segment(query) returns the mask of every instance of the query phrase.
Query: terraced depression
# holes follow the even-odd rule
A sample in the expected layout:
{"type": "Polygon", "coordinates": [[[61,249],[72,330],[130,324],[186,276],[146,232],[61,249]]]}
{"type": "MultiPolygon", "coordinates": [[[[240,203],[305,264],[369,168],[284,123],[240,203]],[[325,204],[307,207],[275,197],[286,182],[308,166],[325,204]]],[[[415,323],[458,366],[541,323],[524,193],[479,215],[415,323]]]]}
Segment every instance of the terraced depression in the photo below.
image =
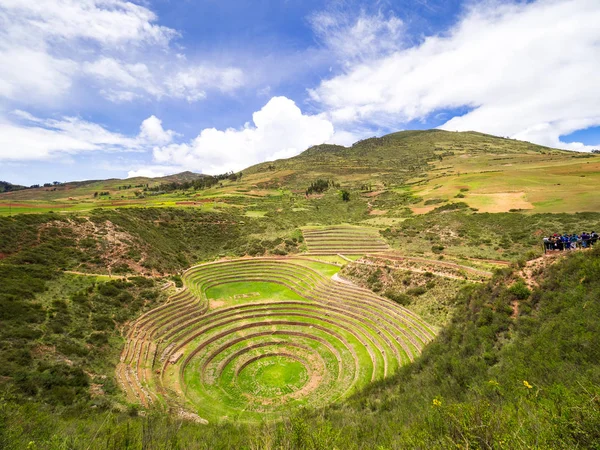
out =
{"type": "Polygon", "coordinates": [[[340,225],[342,226],[314,227],[307,227],[302,229],[303,235],[310,254],[318,255],[337,254],[361,254],[379,252],[390,250],[390,247],[380,235],[378,230],[374,228],[340,225]]]}
{"type": "Polygon", "coordinates": [[[275,420],[301,406],[322,406],[344,398],[370,383],[393,374],[400,366],[414,360],[436,332],[415,314],[393,302],[343,280],[331,277],[339,271],[339,266],[303,257],[289,258],[252,258],[214,262],[193,267],[184,274],[185,288],[171,297],[169,302],[139,317],[129,328],[117,375],[130,400],[144,405],[183,410],[197,414],[197,420],[218,421],[228,419],[244,421],[275,420]]]}

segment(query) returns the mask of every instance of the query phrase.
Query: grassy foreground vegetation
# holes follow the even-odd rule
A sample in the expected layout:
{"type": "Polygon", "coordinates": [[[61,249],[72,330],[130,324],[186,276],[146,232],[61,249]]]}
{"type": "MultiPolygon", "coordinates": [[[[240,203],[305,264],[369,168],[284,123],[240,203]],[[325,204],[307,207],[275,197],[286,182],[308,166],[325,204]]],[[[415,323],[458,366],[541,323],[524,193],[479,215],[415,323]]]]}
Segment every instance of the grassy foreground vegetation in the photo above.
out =
{"type": "Polygon", "coordinates": [[[500,270],[486,285],[471,285],[456,297],[458,312],[448,326],[426,350],[417,362],[403,368],[393,377],[374,384],[343,403],[315,412],[307,411],[280,423],[257,427],[231,423],[203,426],[157,414],[135,417],[109,410],[101,411],[86,410],[60,416],[38,403],[18,404],[6,393],[0,411],[0,442],[7,448],[113,448],[365,448],[596,448],[600,443],[600,407],[599,403],[600,367],[597,357],[600,335],[600,251],[594,250],[571,255],[539,274],[540,287],[530,291],[510,288],[518,276],[509,269],[500,270]],[[511,304],[519,301],[519,313],[515,318],[511,304]]]}

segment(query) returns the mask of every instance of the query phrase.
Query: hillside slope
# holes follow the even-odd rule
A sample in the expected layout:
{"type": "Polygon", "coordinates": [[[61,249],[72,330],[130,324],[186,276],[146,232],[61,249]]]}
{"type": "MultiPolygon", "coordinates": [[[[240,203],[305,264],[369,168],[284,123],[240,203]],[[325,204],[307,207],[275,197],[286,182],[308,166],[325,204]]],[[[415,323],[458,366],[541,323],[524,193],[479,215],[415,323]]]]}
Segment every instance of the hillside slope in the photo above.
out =
{"type": "Polygon", "coordinates": [[[353,449],[388,448],[597,448],[600,444],[600,364],[597,357],[600,333],[600,251],[594,250],[570,255],[536,275],[540,287],[530,292],[519,279],[519,273],[508,269],[499,271],[488,284],[466,288],[455,299],[458,314],[417,362],[401,370],[396,376],[373,385],[345,402],[321,411],[307,411],[278,424],[248,427],[241,424],[202,425],[154,414],[144,417],[132,417],[111,410],[100,414],[88,410],[66,420],[40,406],[5,402],[0,408],[0,443],[5,448],[25,448],[32,440],[38,448],[58,448],[54,443],[69,435],[68,448],[91,448],[122,447],[236,449],[265,448],[312,449],[342,448],[353,449]]]}
{"type": "Polygon", "coordinates": [[[600,201],[591,193],[600,180],[600,156],[559,150],[511,139],[502,138],[475,132],[451,132],[439,130],[406,131],[360,141],[349,147],[326,145],[312,147],[297,157],[259,164],[244,171],[247,183],[255,182],[257,186],[303,189],[307,180],[318,178],[334,179],[344,187],[372,192],[384,192],[405,189],[416,197],[411,210],[416,213],[428,212],[443,203],[461,200],[483,212],[504,212],[514,209],[529,210],[537,212],[576,212],[600,210],[600,201]]]}
{"type": "Polygon", "coordinates": [[[407,212],[420,214],[428,212],[439,206],[461,201],[481,212],[506,212],[514,209],[532,212],[569,212],[600,211],[600,197],[593,192],[600,182],[600,155],[562,151],[515,140],[497,137],[475,132],[451,132],[439,130],[405,131],[360,141],[349,147],[325,144],[312,147],[295,157],[255,165],[230,178],[223,176],[214,186],[192,189],[182,184],[201,179],[204,175],[186,172],[168,177],[76,182],[0,194],[0,214],[55,211],[70,212],[84,212],[96,207],[114,208],[140,206],[211,207],[206,204],[221,199],[242,208],[249,200],[262,201],[287,194],[300,201],[311,183],[321,180],[328,180],[330,187],[347,190],[374,211],[373,225],[388,225],[396,222],[394,218],[405,217],[407,212]]]}

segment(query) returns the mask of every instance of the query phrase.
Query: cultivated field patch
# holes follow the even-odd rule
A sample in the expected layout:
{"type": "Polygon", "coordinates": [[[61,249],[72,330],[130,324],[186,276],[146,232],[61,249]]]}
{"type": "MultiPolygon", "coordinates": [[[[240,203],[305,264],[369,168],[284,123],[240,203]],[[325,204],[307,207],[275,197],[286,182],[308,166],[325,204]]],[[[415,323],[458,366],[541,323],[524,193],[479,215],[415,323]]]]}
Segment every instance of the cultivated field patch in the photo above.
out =
{"type": "Polygon", "coordinates": [[[302,229],[303,234],[309,253],[317,255],[322,254],[362,254],[389,250],[390,248],[386,242],[381,236],[376,228],[360,227],[355,226],[337,225],[339,226],[317,227],[307,227],[302,229]]]}

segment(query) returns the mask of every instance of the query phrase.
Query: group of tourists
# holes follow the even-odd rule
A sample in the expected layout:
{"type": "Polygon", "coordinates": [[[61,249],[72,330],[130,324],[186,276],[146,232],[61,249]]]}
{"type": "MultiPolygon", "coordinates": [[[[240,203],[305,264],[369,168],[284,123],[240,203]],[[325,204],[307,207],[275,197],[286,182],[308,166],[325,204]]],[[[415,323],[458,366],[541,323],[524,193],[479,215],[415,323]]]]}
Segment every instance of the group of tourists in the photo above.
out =
{"type": "Polygon", "coordinates": [[[564,235],[555,234],[549,237],[543,237],[545,252],[550,251],[557,251],[570,250],[580,248],[588,248],[596,244],[599,238],[598,232],[593,231],[590,233],[584,232],[579,235],[575,234],[562,234],[564,235]]]}

